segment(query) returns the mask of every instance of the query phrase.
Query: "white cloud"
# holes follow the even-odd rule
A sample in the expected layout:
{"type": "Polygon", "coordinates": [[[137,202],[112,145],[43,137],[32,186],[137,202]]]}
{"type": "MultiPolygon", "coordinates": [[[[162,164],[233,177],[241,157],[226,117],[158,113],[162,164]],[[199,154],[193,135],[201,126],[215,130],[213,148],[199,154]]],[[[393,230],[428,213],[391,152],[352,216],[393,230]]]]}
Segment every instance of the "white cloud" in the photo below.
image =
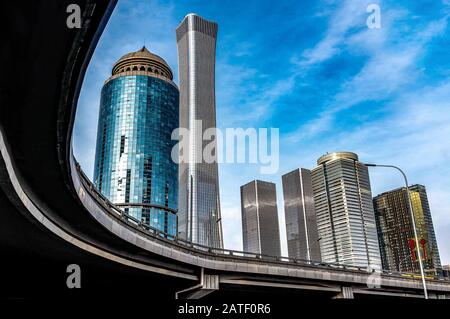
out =
{"type": "Polygon", "coordinates": [[[270,118],[275,109],[275,104],[279,98],[284,96],[292,91],[295,85],[295,76],[287,74],[287,76],[275,81],[269,81],[265,84],[259,80],[267,76],[254,69],[235,65],[220,61],[217,66],[217,108],[220,113],[218,117],[218,127],[258,127],[257,122],[270,118]]]}
{"type": "Polygon", "coordinates": [[[344,40],[346,35],[352,28],[364,26],[365,20],[367,1],[361,1],[347,0],[345,1],[339,1],[340,5],[338,9],[328,13],[330,16],[328,28],[324,37],[311,49],[306,50],[302,55],[300,59],[296,58],[293,61],[303,68],[322,63],[327,60],[338,54],[340,50],[340,46],[344,40]]]}
{"type": "MultiPolygon", "coordinates": [[[[295,131],[289,134],[290,142],[297,142],[317,135],[332,130],[334,118],[342,111],[346,110],[364,101],[377,101],[391,97],[406,89],[406,85],[414,82],[420,73],[416,66],[417,60],[426,52],[425,48],[428,42],[445,31],[447,24],[447,17],[431,22],[422,30],[418,30],[414,35],[397,44],[391,45],[386,40],[376,42],[382,45],[374,49],[370,40],[371,36],[364,30],[352,37],[347,44],[351,46],[363,47],[368,45],[371,49],[368,61],[354,77],[340,85],[340,90],[333,98],[330,104],[325,107],[324,111],[320,112],[317,117],[302,125],[295,131]]],[[[396,11],[390,18],[403,16],[396,11]]],[[[393,26],[393,20],[388,18],[388,25],[393,26]]],[[[371,33],[376,35],[378,31],[370,30],[371,33]]]]}

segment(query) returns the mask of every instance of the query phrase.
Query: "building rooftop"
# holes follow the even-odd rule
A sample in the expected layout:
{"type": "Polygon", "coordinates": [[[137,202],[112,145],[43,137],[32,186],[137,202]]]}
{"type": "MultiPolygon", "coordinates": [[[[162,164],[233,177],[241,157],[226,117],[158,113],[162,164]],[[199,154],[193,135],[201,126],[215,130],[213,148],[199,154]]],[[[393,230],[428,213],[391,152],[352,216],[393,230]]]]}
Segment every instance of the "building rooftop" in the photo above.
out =
{"type": "Polygon", "coordinates": [[[112,75],[124,72],[135,71],[145,71],[168,78],[173,81],[173,74],[171,69],[165,60],[159,56],[151,52],[144,46],[140,50],[133,52],[128,53],[122,56],[114,65],[112,71],[112,75]]]}
{"type": "Polygon", "coordinates": [[[320,165],[326,163],[326,162],[335,160],[340,159],[349,159],[353,160],[358,161],[358,155],[352,152],[334,152],[332,153],[328,153],[322,156],[317,160],[317,164],[320,165]]]}

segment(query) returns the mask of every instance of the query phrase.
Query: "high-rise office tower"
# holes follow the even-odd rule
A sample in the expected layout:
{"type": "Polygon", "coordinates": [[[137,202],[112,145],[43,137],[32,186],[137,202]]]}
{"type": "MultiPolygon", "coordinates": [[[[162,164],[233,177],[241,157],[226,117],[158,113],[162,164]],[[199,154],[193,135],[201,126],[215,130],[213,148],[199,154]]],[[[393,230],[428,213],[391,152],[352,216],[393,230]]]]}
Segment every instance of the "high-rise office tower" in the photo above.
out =
{"type": "Polygon", "coordinates": [[[446,278],[449,278],[450,276],[450,265],[443,265],[442,268],[442,276],[446,278]]]}
{"type": "Polygon", "coordinates": [[[312,181],[322,261],[330,263],[336,263],[381,270],[381,260],[369,178],[368,169],[363,163],[359,162],[356,154],[348,152],[337,152],[321,156],[317,162],[318,166],[312,170],[312,181]]]}
{"type": "Polygon", "coordinates": [[[317,226],[316,214],[314,204],[314,196],[312,186],[311,171],[303,168],[299,168],[282,176],[284,202],[288,253],[289,257],[293,258],[306,260],[321,261],[320,247],[317,226]]]}
{"type": "Polygon", "coordinates": [[[276,196],[276,187],[274,183],[256,180],[241,186],[241,209],[242,217],[243,247],[244,251],[249,252],[273,256],[281,256],[279,227],[276,196]]]}
{"type": "Polygon", "coordinates": [[[179,66],[180,94],[180,129],[189,129],[189,147],[180,155],[178,233],[180,237],[198,244],[219,248],[223,247],[219,191],[217,152],[211,158],[206,159],[202,157],[206,145],[217,145],[214,137],[210,140],[202,140],[205,130],[215,132],[216,124],[215,97],[215,54],[216,48],[217,24],[206,20],[194,14],[189,14],[183,20],[176,30],[179,66]]]}
{"type": "Polygon", "coordinates": [[[172,147],[177,143],[171,139],[171,132],[178,127],[179,111],[179,90],[172,80],[173,76],[170,68],[164,60],[144,47],[138,51],[126,54],[114,64],[111,75],[106,81],[102,89],[99,115],[95,163],[94,182],[100,192],[130,215],[153,227],[176,236],[176,214],[178,202],[178,166],[171,158],[172,147]]]}
{"type": "Polygon", "coordinates": [[[420,271],[418,253],[420,252],[423,259],[424,268],[427,273],[439,273],[442,269],[429,205],[425,187],[421,185],[412,185],[409,189],[419,242],[420,247],[417,250],[409,207],[406,187],[399,188],[394,190],[383,193],[377,196],[373,200],[378,231],[383,268],[396,271],[407,271],[416,272],[420,271]]]}

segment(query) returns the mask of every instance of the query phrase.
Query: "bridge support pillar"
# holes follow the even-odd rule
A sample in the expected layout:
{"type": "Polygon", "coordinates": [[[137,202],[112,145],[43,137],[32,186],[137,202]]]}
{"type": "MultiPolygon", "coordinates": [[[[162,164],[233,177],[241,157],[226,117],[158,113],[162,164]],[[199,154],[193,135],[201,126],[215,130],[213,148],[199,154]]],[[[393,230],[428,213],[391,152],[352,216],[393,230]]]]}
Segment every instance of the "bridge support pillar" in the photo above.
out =
{"type": "Polygon", "coordinates": [[[200,282],[199,284],[189,288],[176,292],[175,297],[177,299],[181,298],[184,299],[199,299],[213,292],[214,291],[219,289],[219,275],[209,274],[205,274],[202,267],[201,272],[200,282]]]}
{"type": "Polygon", "coordinates": [[[334,299],[354,299],[354,296],[352,287],[344,286],[341,287],[341,292],[337,294],[337,295],[332,298],[334,299]]]}

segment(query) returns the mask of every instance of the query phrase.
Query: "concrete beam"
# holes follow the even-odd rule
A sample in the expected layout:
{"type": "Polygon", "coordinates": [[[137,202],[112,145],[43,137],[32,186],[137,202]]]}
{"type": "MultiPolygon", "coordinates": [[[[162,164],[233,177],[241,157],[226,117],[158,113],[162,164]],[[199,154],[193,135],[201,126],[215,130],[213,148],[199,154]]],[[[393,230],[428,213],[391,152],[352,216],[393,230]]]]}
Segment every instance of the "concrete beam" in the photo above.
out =
{"type": "Polygon", "coordinates": [[[211,274],[205,274],[203,267],[201,271],[199,284],[180,291],[176,292],[175,297],[177,299],[199,299],[219,289],[219,275],[211,274]]]}
{"type": "Polygon", "coordinates": [[[337,294],[337,295],[332,298],[334,299],[354,299],[354,295],[352,287],[344,286],[341,287],[341,292],[337,294]]]}

